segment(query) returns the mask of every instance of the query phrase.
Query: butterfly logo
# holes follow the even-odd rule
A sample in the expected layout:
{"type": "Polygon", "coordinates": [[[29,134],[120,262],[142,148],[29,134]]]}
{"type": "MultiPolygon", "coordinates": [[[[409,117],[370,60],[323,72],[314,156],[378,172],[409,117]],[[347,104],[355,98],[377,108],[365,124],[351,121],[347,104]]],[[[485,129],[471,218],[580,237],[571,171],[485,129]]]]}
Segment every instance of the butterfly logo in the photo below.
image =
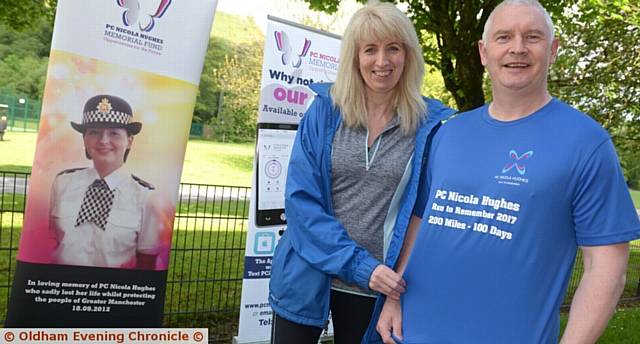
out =
{"type": "Polygon", "coordinates": [[[140,30],[144,32],[149,32],[155,27],[155,19],[160,18],[164,15],[172,1],[170,0],[146,0],[116,0],[119,7],[127,9],[122,13],[122,18],[124,25],[129,26],[135,25],[137,23],[140,30]]]}
{"type": "Polygon", "coordinates": [[[302,58],[306,56],[308,52],[311,45],[311,41],[309,39],[305,38],[304,44],[300,52],[297,56],[293,56],[292,52],[292,48],[287,35],[284,31],[275,31],[274,34],[277,47],[278,51],[282,52],[281,60],[284,65],[290,64],[295,68],[299,68],[302,63],[302,58]]]}
{"type": "Polygon", "coordinates": [[[515,167],[517,171],[520,175],[524,175],[526,172],[526,168],[524,164],[524,161],[532,157],[534,152],[530,150],[526,152],[519,156],[516,151],[512,149],[509,153],[509,156],[512,161],[511,161],[504,166],[502,170],[502,174],[508,172],[515,167]]]}

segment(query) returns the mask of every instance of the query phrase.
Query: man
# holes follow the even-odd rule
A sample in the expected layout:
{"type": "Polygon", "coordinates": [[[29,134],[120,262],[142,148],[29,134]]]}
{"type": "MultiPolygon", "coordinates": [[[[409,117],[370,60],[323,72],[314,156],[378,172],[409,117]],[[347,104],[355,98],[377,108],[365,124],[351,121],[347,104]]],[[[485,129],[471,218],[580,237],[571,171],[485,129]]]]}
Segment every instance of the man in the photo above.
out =
{"type": "Polygon", "coordinates": [[[70,122],[73,129],[82,134],[86,157],[93,161],[93,167],[69,169],[58,174],[53,183],[51,199],[51,224],[58,246],[54,254],[57,263],[73,265],[120,268],[154,269],[159,247],[159,224],[152,205],[153,186],[126,171],[124,166],[133,143],[134,136],[140,132],[142,123],[131,121],[132,113],[130,105],[124,99],[110,95],[97,95],[89,99],[85,104],[81,123],[70,122]]]}
{"type": "Polygon", "coordinates": [[[493,100],[490,104],[462,114],[444,124],[434,139],[425,183],[397,267],[403,273],[408,289],[400,302],[386,299],[377,327],[385,343],[393,343],[392,334],[400,343],[555,343],[559,335],[559,311],[579,246],[583,255],[584,273],[574,296],[567,325],[561,343],[595,343],[603,331],[624,288],[629,241],[640,237],[640,227],[611,140],[605,131],[592,119],[549,95],[547,88],[548,69],[557,56],[558,44],[549,15],[536,0],[507,0],[497,6],[488,19],[479,48],[481,59],[492,81],[493,100]]]}

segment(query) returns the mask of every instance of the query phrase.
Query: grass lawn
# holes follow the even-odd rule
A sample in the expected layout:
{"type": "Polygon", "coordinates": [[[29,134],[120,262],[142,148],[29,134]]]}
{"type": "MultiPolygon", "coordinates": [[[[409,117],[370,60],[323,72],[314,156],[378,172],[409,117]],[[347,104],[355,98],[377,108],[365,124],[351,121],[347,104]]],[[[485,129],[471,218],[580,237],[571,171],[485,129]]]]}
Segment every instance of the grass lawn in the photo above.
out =
{"type": "Polygon", "coordinates": [[[27,173],[31,171],[35,149],[37,133],[11,132],[6,132],[5,134],[4,141],[0,142],[0,165],[0,170],[5,171],[18,172],[27,173]]]}
{"type": "Polygon", "coordinates": [[[635,205],[636,209],[640,209],[640,191],[636,190],[630,189],[631,196],[635,205]]]}
{"type": "Polygon", "coordinates": [[[239,144],[214,142],[202,140],[189,140],[186,151],[183,173],[181,182],[191,183],[223,185],[242,186],[251,186],[252,181],[251,176],[255,147],[255,143],[245,143],[239,144]]]}
{"type": "MultiPolygon", "coordinates": [[[[625,344],[640,343],[640,307],[636,306],[637,307],[622,307],[618,309],[609,323],[604,333],[598,341],[599,344],[625,344]]],[[[561,332],[563,332],[566,325],[568,314],[561,314],[561,332]]]]}
{"type": "MultiPolygon", "coordinates": [[[[184,166],[181,181],[187,183],[244,186],[251,186],[251,175],[255,144],[251,143],[234,144],[230,143],[222,143],[200,140],[190,140],[187,145],[184,166]]],[[[35,149],[37,133],[7,132],[5,136],[6,141],[0,142],[0,171],[6,171],[27,173],[31,171],[35,149]]]]}

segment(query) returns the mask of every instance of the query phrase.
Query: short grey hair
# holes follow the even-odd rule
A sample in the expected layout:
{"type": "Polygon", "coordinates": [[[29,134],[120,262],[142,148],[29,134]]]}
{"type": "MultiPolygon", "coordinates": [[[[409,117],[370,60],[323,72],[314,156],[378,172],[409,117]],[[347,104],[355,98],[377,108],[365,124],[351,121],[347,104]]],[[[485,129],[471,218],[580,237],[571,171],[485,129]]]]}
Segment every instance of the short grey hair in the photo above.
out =
{"type": "Polygon", "coordinates": [[[517,5],[528,6],[533,7],[539,10],[543,15],[548,31],[548,40],[551,42],[555,35],[555,30],[553,22],[547,10],[541,5],[539,1],[535,0],[505,0],[497,6],[493,10],[485,23],[483,32],[482,39],[485,44],[487,43],[488,35],[488,31],[492,23],[495,12],[500,8],[504,6],[512,6],[517,5]]]}

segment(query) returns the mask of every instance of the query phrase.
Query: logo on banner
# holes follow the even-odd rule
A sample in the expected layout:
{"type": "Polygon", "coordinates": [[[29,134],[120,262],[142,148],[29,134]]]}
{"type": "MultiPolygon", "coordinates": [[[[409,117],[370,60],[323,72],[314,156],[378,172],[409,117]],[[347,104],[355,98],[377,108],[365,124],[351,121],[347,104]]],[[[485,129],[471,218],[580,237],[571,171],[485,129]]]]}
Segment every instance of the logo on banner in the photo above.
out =
{"type": "Polygon", "coordinates": [[[164,16],[172,2],[171,0],[151,0],[147,1],[135,0],[116,0],[117,8],[115,5],[113,9],[125,9],[118,17],[122,19],[118,24],[112,23],[105,23],[104,40],[109,43],[119,45],[127,48],[139,50],[154,55],[161,55],[164,48],[164,38],[149,34],[156,27],[156,20],[164,16]]]}
{"type": "Polygon", "coordinates": [[[256,233],[254,239],[254,253],[259,254],[266,254],[268,255],[273,254],[276,244],[276,240],[274,232],[261,231],[256,233]]]}
{"type": "Polygon", "coordinates": [[[274,31],[275,40],[278,51],[282,53],[281,57],[281,61],[284,66],[291,64],[295,68],[299,68],[302,63],[302,58],[306,56],[308,52],[311,45],[311,41],[305,37],[304,43],[300,50],[300,53],[294,55],[292,46],[291,45],[288,36],[285,31],[274,31]]]}
{"type": "MultiPolygon", "coordinates": [[[[141,8],[139,0],[117,0],[118,6],[126,9],[122,15],[122,20],[125,26],[132,26],[138,23],[138,28],[144,32],[149,32],[155,27],[155,19],[161,18],[167,10],[172,0],[160,0],[152,2],[153,6],[154,7],[144,6],[146,8],[141,8]]],[[[148,4],[148,1],[143,3],[148,4]]]]}

